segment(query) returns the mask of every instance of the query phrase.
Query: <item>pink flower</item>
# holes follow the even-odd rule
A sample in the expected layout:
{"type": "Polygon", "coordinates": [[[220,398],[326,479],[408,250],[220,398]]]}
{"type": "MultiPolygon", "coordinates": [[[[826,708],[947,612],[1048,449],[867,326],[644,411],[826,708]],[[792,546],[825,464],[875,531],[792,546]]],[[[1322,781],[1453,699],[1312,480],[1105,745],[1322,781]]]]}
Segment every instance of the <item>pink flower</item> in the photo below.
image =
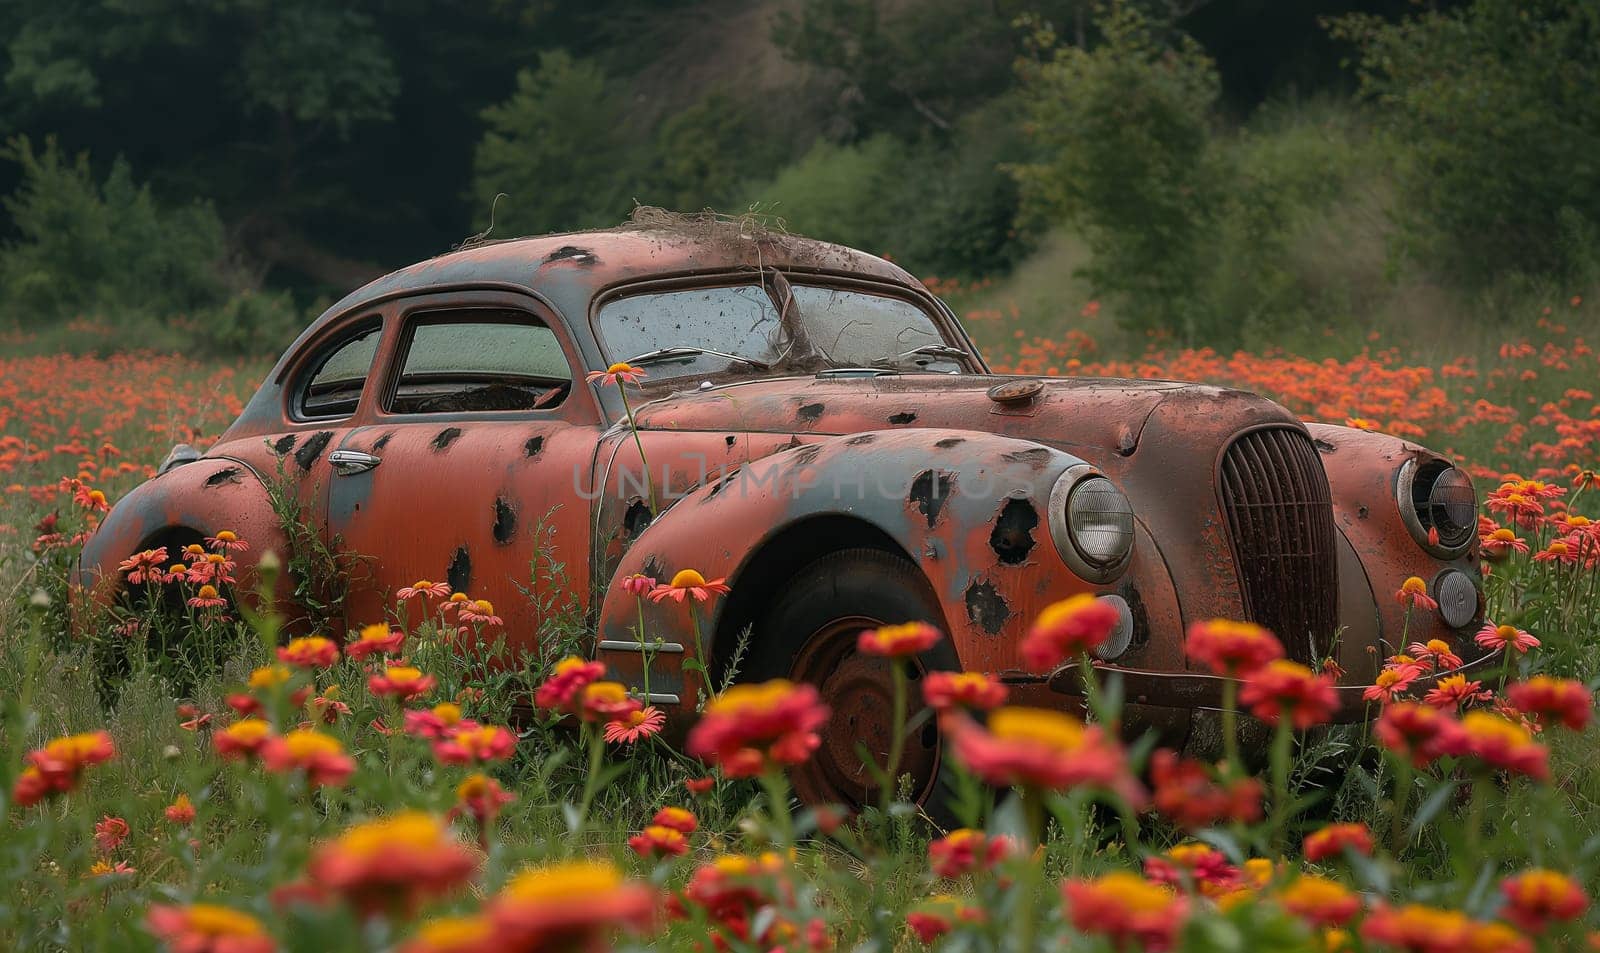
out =
{"type": "Polygon", "coordinates": [[[419,597],[441,599],[448,598],[451,594],[451,588],[446,582],[435,582],[427,580],[422,580],[400,589],[396,593],[396,598],[401,601],[419,597]]]}
{"type": "Polygon", "coordinates": [[[659,584],[655,578],[640,574],[632,574],[624,579],[618,584],[621,589],[642,598],[650,593],[659,584]]]}
{"type": "Polygon", "coordinates": [[[1540,640],[1525,631],[1510,625],[1496,625],[1488,620],[1475,636],[1475,643],[1491,650],[1504,651],[1511,648],[1525,655],[1530,649],[1541,645],[1540,640]]]}
{"type": "Polygon", "coordinates": [[[631,712],[624,718],[607,722],[604,732],[604,741],[611,743],[620,743],[631,744],[658,734],[665,722],[665,714],[652,706],[631,712]]]}
{"type": "Polygon", "coordinates": [[[605,385],[636,384],[647,376],[644,370],[623,362],[610,364],[606,370],[590,372],[586,376],[586,382],[591,383],[598,382],[605,385]]]}

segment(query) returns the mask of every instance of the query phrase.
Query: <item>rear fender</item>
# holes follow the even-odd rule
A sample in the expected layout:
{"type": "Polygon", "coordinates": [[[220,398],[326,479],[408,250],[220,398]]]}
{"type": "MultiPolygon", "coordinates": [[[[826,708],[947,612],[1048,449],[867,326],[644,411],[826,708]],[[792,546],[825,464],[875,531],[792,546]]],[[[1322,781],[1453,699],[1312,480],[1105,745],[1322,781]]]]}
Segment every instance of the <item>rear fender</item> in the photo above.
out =
{"type": "MultiPolygon", "coordinates": [[[[639,685],[638,627],[669,644],[651,665],[651,686],[659,704],[694,706],[693,690],[685,692],[682,661],[697,653],[688,607],[670,599],[656,604],[636,597],[613,583],[636,573],[667,582],[682,569],[696,569],[708,579],[726,578],[737,594],[745,586],[776,593],[783,580],[756,578],[746,571],[765,547],[811,520],[826,526],[856,525],[918,564],[937,597],[953,646],[965,668],[998,671],[1017,665],[1016,644],[1029,622],[1049,602],[1093,588],[1073,574],[1058,554],[1050,536],[1046,508],[1055,479],[1082,459],[1035,443],[971,431],[920,429],[866,432],[793,447],[718,476],[674,504],[642,532],[623,557],[599,611],[599,655],[624,682],[639,685]]],[[[716,642],[736,636],[724,618],[731,596],[695,608],[707,658],[718,658],[716,642]]],[[[822,546],[822,553],[861,544],[852,536],[822,546]]]]}

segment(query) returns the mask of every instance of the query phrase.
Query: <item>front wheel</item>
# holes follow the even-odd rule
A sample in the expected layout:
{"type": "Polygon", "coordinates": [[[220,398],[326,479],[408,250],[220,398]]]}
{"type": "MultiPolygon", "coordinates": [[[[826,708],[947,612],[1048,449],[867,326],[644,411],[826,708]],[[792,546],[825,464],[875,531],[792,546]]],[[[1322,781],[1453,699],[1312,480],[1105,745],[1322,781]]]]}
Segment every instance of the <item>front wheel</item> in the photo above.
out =
{"type": "MultiPolygon", "coordinates": [[[[919,620],[942,627],[942,615],[932,590],[913,564],[901,556],[873,549],[853,549],[824,557],[802,569],[758,624],[744,681],[759,681],[779,677],[815,685],[831,712],[816,754],[792,773],[796,792],[807,805],[840,804],[852,809],[879,802],[882,794],[873,773],[864,765],[858,749],[863,746],[880,768],[886,764],[893,728],[893,680],[889,660],[856,652],[857,635],[865,629],[919,620]]],[[[941,798],[939,771],[944,746],[934,720],[928,719],[905,739],[898,774],[910,776],[913,801],[935,810],[941,798]]],[[[952,647],[946,640],[910,663],[906,707],[910,717],[923,707],[920,680],[927,671],[960,667],[952,647]]]]}

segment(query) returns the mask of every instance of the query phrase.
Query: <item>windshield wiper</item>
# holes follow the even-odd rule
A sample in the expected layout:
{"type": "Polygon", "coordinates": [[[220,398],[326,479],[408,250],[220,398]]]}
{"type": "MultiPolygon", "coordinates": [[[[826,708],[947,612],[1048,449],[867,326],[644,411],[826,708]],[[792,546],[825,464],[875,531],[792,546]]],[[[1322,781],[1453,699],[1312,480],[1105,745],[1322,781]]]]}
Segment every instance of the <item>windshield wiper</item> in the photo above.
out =
{"type": "Polygon", "coordinates": [[[689,360],[702,355],[715,356],[742,363],[758,370],[768,370],[770,366],[764,362],[744,356],[712,349],[688,346],[673,346],[650,351],[626,360],[627,364],[637,366],[674,360],[689,360]]]}
{"type": "Polygon", "coordinates": [[[917,347],[899,354],[892,359],[881,359],[873,362],[872,367],[896,367],[908,359],[920,356],[939,358],[951,358],[962,359],[971,357],[970,353],[963,349],[952,345],[941,343],[934,343],[917,347]]]}

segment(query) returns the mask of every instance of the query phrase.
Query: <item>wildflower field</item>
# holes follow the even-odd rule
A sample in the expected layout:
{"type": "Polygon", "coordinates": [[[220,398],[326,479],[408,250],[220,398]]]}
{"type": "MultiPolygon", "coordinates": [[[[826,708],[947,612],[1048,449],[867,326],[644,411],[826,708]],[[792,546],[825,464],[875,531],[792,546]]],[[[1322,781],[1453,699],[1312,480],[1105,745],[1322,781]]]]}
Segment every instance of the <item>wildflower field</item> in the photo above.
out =
{"type": "MultiPolygon", "coordinates": [[[[932,817],[894,799],[854,816],[792,801],[784,770],[809,758],[826,715],[812,687],[778,682],[730,687],[710,703],[680,751],[655,736],[655,717],[583,656],[582,619],[540,637],[560,649],[505,665],[494,608],[429,580],[396,593],[391,616],[348,634],[282,639],[278,614],[239,610],[228,596],[253,541],[225,531],[188,551],[129,554],[127,581],[148,598],[68,627],[67,568],[106,507],[147,477],[175,441],[204,446],[234,419],[265,366],[223,367],[152,354],[0,358],[0,944],[18,950],[323,951],[872,950],[1538,951],[1600,949],[1600,746],[1592,717],[1600,628],[1600,477],[1600,358],[1576,331],[1592,309],[1577,299],[1529,321],[1491,355],[1424,364],[1380,340],[1342,359],[1153,349],[1134,361],[1102,360],[1081,332],[1020,345],[1000,363],[1017,372],[1171,377],[1233,384],[1270,395],[1308,418],[1397,433],[1462,460],[1477,481],[1490,620],[1476,640],[1503,655],[1482,677],[1439,676],[1460,663],[1445,643],[1397,645],[1370,695],[1371,724],[1328,728],[1333,676],[1288,662],[1272,633],[1228,619],[1197,623],[1185,636],[1191,659],[1237,681],[1221,763],[1204,763],[1118,733],[1119,685],[1092,677],[1084,716],[1007,706],[1005,686],[979,673],[920,679],[900,716],[913,726],[936,716],[949,737],[952,802],[932,817]],[[1241,756],[1234,726],[1249,717],[1271,726],[1266,758],[1241,756]]],[[[1082,661],[1114,624],[1091,599],[1054,605],[1033,623],[1023,653],[1040,667],[1082,661]]],[[[901,661],[944,637],[924,624],[863,632],[860,650],[901,661]]],[[[685,577],[636,592],[698,605],[726,595],[716,581],[685,577]]],[[[1396,579],[1394,596],[1426,612],[1427,590],[1396,579]]]]}

